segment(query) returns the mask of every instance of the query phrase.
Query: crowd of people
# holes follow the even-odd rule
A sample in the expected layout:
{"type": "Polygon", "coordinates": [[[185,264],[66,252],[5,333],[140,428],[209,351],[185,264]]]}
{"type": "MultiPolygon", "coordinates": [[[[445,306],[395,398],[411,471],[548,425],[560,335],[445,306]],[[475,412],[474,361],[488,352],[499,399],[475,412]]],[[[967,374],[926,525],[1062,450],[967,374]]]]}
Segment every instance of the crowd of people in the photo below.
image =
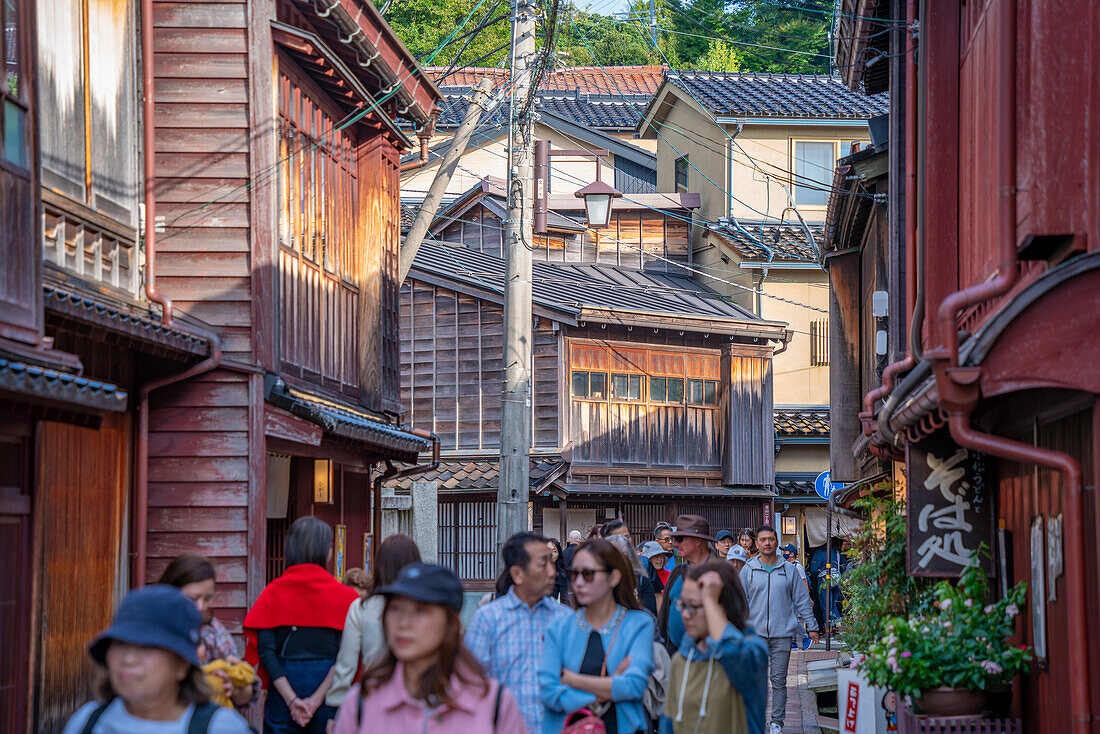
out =
{"type": "Polygon", "coordinates": [[[238,711],[252,707],[266,734],[369,734],[377,732],[552,734],[781,734],[784,719],[790,651],[803,636],[818,641],[807,574],[771,527],[714,534],[703,516],[683,515],[655,529],[652,539],[633,546],[630,529],[620,518],[568,537],[566,546],[531,531],[509,537],[501,547],[502,573],[464,628],[461,619],[466,594],[452,569],[422,561],[416,544],[404,535],[392,535],[380,545],[370,575],[353,568],[342,583],[331,574],[333,529],[318,518],[302,517],[292,525],[285,543],[286,570],[265,588],[242,621],[247,646],[243,660],[232,637],[212,613],[217,578],[213,564],[199,556],[181,556],[170,563],[157,583],[132,592],[121,603],[113,624],[92,643],[89,654],[102,670],[100,700],[81,707],[70,719],[64,734],[245,734],[250,728],[238,711]],[[770,716],[765,711],[769,679],[773,696],[770,716]]]}

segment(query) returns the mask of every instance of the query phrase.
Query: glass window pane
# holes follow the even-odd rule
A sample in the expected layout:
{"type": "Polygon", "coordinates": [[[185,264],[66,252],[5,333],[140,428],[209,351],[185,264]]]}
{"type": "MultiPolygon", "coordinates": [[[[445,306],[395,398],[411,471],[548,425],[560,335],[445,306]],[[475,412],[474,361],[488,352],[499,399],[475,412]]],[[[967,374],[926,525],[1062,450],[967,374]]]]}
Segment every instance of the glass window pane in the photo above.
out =
{"type": "Polygon", "coordinates": [[[668,378],[667,383],[667,402],[674,403],[682,404],[684,400],[684,378],[668,378]]]}
{"type": "Polygon", "coordinates": [[[701,404],[703,399],[703,380],[699,379],[691,379],[687,381],[688,383],[688,403],[693,404],[701,404]]]}
{"type": "Polygon", "coordinates": [[[590,380],[589,397],[594,398],[607,398],[607,374],[600,372],[592,372],[590,375],[590,380]]]}
{"type": "Polygon", "coordinates": [[[712,380],[707,380],[704,384],[704,404],[709,405],[717,405],[717,382],[712,380]]]}
{"type": "Polygon", "coordinates": [[[24,112],[19,106],[9,100],[4,100],[3,117],[4,126],[3,135],[3,145],[4,157],[10,162],[21,167],[27,167],[24,136],[24,112]]]}
{"type": "Polygon", "coordinates": [[[628,375],[622,374],[612,374],[612,388],[611,397],[615,399],[624,399],[627,397],[628,389],[628,375]]]}
{"type": "Polygon", "coordinates": [[[833,142],[795,142],[795,170],[796,178],[795,195],[796,203],[802,205],[827,205],[829,196],[827,189],[831,187],[835,162],[835,148],[833,142]]]}
{"type": "Polygon", "coordinates": [[[584,371],[573,371],[572,376],[572,395],[576,397],[588,397],[588,373],[584,371]]]}
{"type": "Polygon", "coordinates": [[[650,400],[656,402],[663,402],[666,398],[666,378],[662,377],[651,377],[649,381],[650,385],[650,400]]]}
{"type": "Polygon", "coordinates": [[[642,396],[642,377],[639,375],[629,375],[629,389],[628,398],[634,400],[640,400],[642,396]]]}
{"type": "Polygon", "coordinates": [[[5,65],[4,74],[5,92],[18,100],[20,98],[19,71],[19,47],[17,41],[19,30],[19,17],[15,0],[0,0],[3,4],[4,13],[0,13],[0,26],[3,30],[3,36],[0,43],[5,65]]]}

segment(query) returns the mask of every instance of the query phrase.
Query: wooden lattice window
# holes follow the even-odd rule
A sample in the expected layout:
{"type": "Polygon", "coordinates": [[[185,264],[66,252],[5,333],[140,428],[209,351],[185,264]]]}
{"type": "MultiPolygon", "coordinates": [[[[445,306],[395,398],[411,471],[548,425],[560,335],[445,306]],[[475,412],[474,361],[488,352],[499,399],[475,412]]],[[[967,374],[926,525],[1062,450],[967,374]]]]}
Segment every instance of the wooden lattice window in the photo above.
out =
{"type": "Polygon", "coordinates": [[[310,262],[322,265],[325,271],[354,282],[359,271],[359,239],[357,230],[358,190],[359,185],[355,151],[356,142],[349,128],[339,129],[337,120],[307,90],[304,85],[282,73],[279,80],[280,244],[295,251],[310,262]]]}
{"type": "Polygon", "coordinates": [[[496,502],[491,499],[460,500],[456,499],[441,499],[439,503],[439,564],[452,568],[462,581],[487,582],[495,579],[498,567],[496,543],[496,502]]]}
{"type": "Polygon", "coordinates": [[[829,366],[829,324],[827,319],[817,319],[810,322],[810,366],[829,366]]]}
{"type": "Polygon", "coordinates": [[[19,169],[28,169],[30,166],[26,124],[29,86],[26,82],[22,67],[25,62],[21,41],[28,35],[22,28],[23,20],[20,0],[0,0],[0,57],[4,62],[3,83],[0,87],[0,159],[19,169]]]}

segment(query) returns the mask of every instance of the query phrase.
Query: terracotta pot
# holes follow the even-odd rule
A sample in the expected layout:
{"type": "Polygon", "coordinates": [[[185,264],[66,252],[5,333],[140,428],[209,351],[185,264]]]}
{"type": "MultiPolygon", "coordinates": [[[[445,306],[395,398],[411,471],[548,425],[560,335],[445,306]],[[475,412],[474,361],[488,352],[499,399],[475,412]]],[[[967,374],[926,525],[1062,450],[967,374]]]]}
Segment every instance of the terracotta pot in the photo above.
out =
{"type": "Polygon", "coordinates": [[[922,713],[927,715],[944,716],[976,715],[982,713],[987,699],[987,693],[983,691],[977,691],[966,689],[940,687],[927,690],[920,696],[916,698],[915,703],[922,713]]]}

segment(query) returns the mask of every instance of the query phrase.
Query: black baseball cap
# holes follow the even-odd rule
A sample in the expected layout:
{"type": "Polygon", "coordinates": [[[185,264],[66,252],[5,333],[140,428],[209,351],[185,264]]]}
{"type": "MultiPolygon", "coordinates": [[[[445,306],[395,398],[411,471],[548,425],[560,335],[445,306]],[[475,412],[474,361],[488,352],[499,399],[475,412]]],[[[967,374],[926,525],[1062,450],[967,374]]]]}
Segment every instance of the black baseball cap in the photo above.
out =
{"type": "Polygon", "coordinates": [[[402,596],[421,602],[449,606],[461,613],[463,602],[463,588],[461,582],[451,569],[437,564],[415,563],[403,568],[393,583],[379,588],[375,593],[385,596],[402,596]]]}
{"type": "Polygon", "coordinates": [[[716,535],[714,540],[719,541],[726,539],[736,540],[730,531],[726,530],[720,530],[716,535]]]}
{"type": "Polygon", "coordinates": [[[105,656],[112,640],[143,646],[159,648],[175,653],[196,667],[201,666],[198,656],[199,630],[203,622],[202,617],[195,604],[176,587],[165,585],[151,585],[130,592],[123,600],[118,609],[111,626],[97,637],[88,650],[93,659],[102,665],[106,665],[105,656]]]}

